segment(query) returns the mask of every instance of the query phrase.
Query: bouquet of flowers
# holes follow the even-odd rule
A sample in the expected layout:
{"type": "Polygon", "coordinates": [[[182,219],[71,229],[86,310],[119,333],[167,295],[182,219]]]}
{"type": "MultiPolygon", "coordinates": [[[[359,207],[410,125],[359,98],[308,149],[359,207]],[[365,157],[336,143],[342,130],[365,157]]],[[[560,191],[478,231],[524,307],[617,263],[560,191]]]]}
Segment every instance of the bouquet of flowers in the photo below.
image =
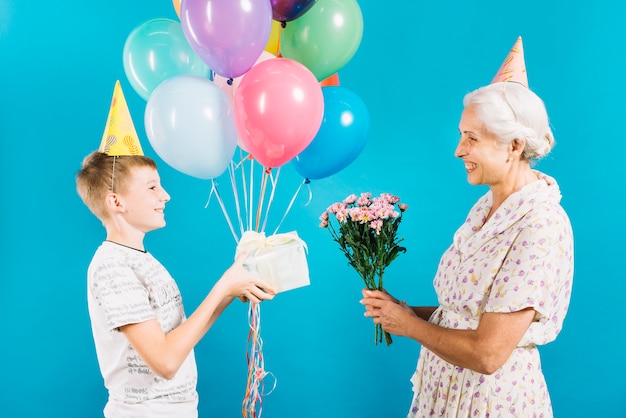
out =
{"type": "MultiPolygon", "coordinates": [[[[321,222],[320,227],[327,228],[352,266],[362,278],[366,287],[371,290],[382,290],[384,271],[401,252],[406,252],[406,248],[399,245],[403,238],[398,238],[397,233],[404,212],[408,209],[408,205],[399,203],[399,197],[384,192],[378,197],[371,198],[371,193],[362,193],[359,197],[352,193],[341,202],[333,203],[320,217],[321,222]],[[332,213],[338,223],[338,229],[335,228],[329,218],[332,213]]],[[[382,342],[383,334],[387,345],[393,343],[390,334],[382,329],[380,324],[375,325],[375,344],[382,342]]]]}

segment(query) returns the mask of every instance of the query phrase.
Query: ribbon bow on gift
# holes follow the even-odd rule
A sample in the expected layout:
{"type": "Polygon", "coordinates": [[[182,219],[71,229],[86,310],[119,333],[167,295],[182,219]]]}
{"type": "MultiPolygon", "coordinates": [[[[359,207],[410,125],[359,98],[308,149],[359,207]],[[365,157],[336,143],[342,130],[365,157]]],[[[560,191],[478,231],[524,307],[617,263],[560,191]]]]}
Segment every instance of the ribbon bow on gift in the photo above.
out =
{"type": "Polygon", "coordinates": [[[276,234],[266,237],[265,233],[249,230],[244,233],[239,242],[237,248],[237,254],[243,251],[245,251],[252,255],[258,253],[264,248],[273,247],[286,244],[292,241],[295,241],[302,245],[306,250],[307,248],[306,243],[299,237],[296,231],[287,232],[287,233],[276,234]]]}
{"type": "Polygon", "coordinates": [[[274,286],[277,292],[281,292],[310,284],[306,254],[307,248],[306,244],[298,235],[296,231],[272,235],[267,238],[264,232],[246,231],[239,242],[236,251],[236,257],[242,252],[248,252],[248,257],[244,264],[244,266],[274,286]]]}

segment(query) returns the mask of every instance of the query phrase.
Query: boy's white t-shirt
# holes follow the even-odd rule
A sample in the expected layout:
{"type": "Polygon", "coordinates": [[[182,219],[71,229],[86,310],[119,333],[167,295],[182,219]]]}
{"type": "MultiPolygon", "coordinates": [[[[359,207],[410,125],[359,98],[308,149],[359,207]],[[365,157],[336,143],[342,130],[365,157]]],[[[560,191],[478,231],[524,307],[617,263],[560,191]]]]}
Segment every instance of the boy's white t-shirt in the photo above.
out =
{"type": "Polygon", "coordinates": [[[186,319],[178,286],[162,264],[155,259],[151,254],[106,241],[96,251],[88,269],[88,304],[97,356],[104,383],[109,393],[109,399],[104,411],[106,417],[197,417],[198,396],[196,391],[197,371],[193,350],[188,356],[173,379],[167,380],[156,376],[133,348],[119,328],[124,325],[137,323],[156,318],[166,334],[186,319]]]}

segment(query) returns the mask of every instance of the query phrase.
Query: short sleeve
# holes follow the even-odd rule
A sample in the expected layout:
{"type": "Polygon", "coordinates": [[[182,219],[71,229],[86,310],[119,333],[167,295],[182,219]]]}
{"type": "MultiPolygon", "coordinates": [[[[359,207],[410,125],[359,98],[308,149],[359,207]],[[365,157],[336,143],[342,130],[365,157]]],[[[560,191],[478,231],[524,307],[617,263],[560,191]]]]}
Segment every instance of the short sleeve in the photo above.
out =
{"type": "Polygon", "coordinates": [[[530,307],[536,311],[535,321],[523,339],[522,344],[544,344],[555,339],[560,330],[568,308],[571,291],[573,270],[573,247],[570,223],[553,218],[544,219],[538,218],[526,223],[512,243],[508,254],[494,281],[485,311],[503,313],[519,311],[530,307]]]}
{"type": "Polygon", "coordinates": [[[155,318],[156,316],[151,307],[148,291],[131,268],[123,262],[113,259],[109,259],[94,269],[90,283],[90,290],[104,314],[108,330],[113,331],[124,325],[142,322],[155,318]]]}

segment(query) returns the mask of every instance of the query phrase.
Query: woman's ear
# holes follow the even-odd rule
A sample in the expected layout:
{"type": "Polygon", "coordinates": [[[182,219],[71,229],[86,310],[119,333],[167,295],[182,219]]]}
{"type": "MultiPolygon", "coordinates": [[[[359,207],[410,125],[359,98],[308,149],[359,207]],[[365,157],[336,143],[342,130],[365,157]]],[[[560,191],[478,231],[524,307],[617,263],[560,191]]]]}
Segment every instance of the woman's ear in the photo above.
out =
{"type": "Polygon", "coordinates": [[[526,141],[515,138],[511,143],[511,154],[515,156],[516,157],[520,157],[522,154],[524,150],[525,146],[525,142],[526,141]]]}

